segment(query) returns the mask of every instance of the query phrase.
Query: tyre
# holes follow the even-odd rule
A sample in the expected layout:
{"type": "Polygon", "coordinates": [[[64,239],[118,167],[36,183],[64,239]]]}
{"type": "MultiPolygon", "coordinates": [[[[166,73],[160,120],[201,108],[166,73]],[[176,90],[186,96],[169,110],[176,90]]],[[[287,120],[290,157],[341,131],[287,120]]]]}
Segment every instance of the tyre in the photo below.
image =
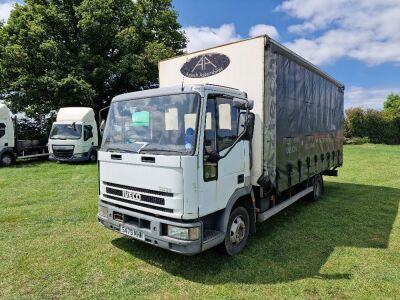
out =
{"type": "Polygon", "coordinates": [[[89,161],[92,162],[96,162],[97,160],[97,153],[96,151],[92,151],[90,154],[89,161]]]}
{"type": "Polygon", "coordinates": [[[242,251],[246,244],[249,236],[250,224],[250,220],[248,212],[244,207],[240,206],[234,209],[231,213],[228,224],[227,228],[224,242],[220,245],[220,249],[227,254],[231,256],[236,255],[242,251]]]}
{"type": "Polygon", "coordinates": [[[322,175],[318,174],[314,176],[313,181],[313,192],[310,193],[308,198],[309,200],[314,202],[320,200],[321,197],[323,192],[323,179],[322,175]]]}
{"type": "Polygon", "coordinates": [[[9,166],[15,163],[15,157],[10,153],[3,153],[0,159],[0,164],[3,166],[9,166]]]}

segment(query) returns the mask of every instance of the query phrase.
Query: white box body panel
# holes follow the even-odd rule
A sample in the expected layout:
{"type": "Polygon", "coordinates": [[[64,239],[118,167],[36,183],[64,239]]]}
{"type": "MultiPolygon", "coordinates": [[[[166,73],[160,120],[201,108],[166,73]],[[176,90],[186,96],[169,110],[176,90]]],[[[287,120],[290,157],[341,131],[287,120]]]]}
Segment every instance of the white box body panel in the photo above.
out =
{"type": "Polygon", "coordinates": [[[225,45],[162,61],[159,64],[159,73],[160,87],[174,86],[183,84],[212,84],[225,86],[241,90],[247,93],[249,99],[254,100],[254,108],[252,111],[256,117],[254,129],[254,135],[252,147],[253,155],[251,181],[254,186],[258,178],[262,175],[263,161],[263,132],[262,128],[263,120],[264,86],[264,65],[266,36],[263,36],[255,38],[246,40],[225,45]],[[230,61],[228,67],[222,71],[214,75],[201,78],[190,78],[182,75],[181,70],[182,66],[192,58],[211,53],[215,53],[222,54],[228,57],[230,61]]]}

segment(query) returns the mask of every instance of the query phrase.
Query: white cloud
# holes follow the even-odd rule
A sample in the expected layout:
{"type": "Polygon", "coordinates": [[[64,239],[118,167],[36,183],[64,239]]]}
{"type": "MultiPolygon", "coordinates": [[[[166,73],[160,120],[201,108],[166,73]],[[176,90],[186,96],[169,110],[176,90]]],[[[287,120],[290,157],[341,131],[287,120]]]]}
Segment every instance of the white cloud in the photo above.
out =
{"type": "Polygon", "coordinates": [[[285,0],[277,9],[301,20],[301,23],[288,27],[291,33],[303,35],[301,37],[285,45],[317,64],[329,63],[341,58],[351,58],[373,65],[389,62],[394,63],[400,63],[400,0],[311,0],[285,0]],[[312,38],[306,37],[312,33],[312,38]]]}
{"type": "Polygon", "coordinates": [[[191,52],[231,42],[238,40],[242,37],[236,33],[236,29],[234,24],[224,24],[219,27],[215,28],[209,27],[198,27],[192,26],[184,27],[183,29],[188,40],[187,48],[186,51],[191,52]]]}
{"type": "MultiPolygon", "coordinates": [[[[188,42],[186,50],[189,52],[200,50],[236,41],[242,38],[236,31],[236,28],[234,24],[224,24],[219,27],[211,27],[205,26],[201,27],[191,26],[184,27],[183,30],[188,40],[188,42]]],[[[275,39],[279,38],[279,34],[276,28],[273,26],[265,24],[258,24],[251,27],[249,31],[249,36],[252,37],[266,34],[275,39]]]]}
{"type": "Polygon", "coordinates": [[[0,21],[7,21],[10,15],[11,10],[13,9],[16,2],[17,1],[7,1],[9,2],[1,3],[0,4],[0,21]]]}
{"type": "Polygon", "coordinates": [[[278,39],[279,38],[279,34],[276,28],[273,26],[265,24],[259,24],[252,26],[249,31],[249,36],[252,37],[263,35],[267,35],[274,39],[278,39]]]}
{"type": "Polygon", "coordinates": [[[394,88],[390,89],[386,88],[364,88],[355,86],[351,86],[345,93],[345,108],[354,107],[358,107],[378,109],[378,110],[383,109],[383,104],[387,96],[391,93],[400,93],[400,88],[394,88]]]}

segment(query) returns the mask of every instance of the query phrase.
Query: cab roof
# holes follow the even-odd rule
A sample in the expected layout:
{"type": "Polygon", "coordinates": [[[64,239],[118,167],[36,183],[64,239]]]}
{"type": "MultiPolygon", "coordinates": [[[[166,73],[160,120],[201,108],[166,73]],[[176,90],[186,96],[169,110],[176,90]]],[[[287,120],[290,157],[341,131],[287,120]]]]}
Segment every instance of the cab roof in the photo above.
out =
{"type": "Polygon", "coordinates": [[[10,112],[8,108],[5,104],[0,104],[0,119],[6,119],[11,117],[10,112]]]}
{"type": "Polygon", "coordinates": [[[94,112],[92,108],[84,107],[69,107],[65,108],[61,108],[58,112],[56,122],[91,122],[95,120],[95,117],[94,112]]]}
{"type": "Polygon", "coordinates": [[[174,86],[147,90],[122,94],[117,96],[113,98],[112,102],[131,100],[145,98],[161,96],[175,94],[201,92],[205,89],[209,89],[232,94],[236,94],[237,96],[246,97],[245,93],[237,89],[228,87],[210,84],[197,84],[193,85],[174,86]]]}

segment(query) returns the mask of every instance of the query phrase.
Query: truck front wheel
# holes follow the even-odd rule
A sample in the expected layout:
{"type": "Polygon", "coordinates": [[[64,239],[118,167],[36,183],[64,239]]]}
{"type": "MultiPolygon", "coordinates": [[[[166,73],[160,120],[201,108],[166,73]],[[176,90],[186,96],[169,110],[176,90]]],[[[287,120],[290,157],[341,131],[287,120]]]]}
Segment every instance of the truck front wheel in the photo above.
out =
{"type": "Polygon", "coordinates": [[[94,149],[90,154],[89,159],[90,162],[96,162],[97,160],[97,153],[94,149]]]}
{"type": "Polygon", "coordinates": [[[3,166],[9,166],[15,163],[15,159],[13,155],[9,153],[3,153],[0,160],[0,164],[3,166]]]}
{"type": "Polygon", "coordinates": [[[226,253],[231,256],[235,255],[241,252],[245,246],[247,242],[249,234],[250,226],[250,220],[248,212],[244,207],[240,206],[235,208],[232,212],[230,216],[224,241],[220,248],[226,253]]]}

